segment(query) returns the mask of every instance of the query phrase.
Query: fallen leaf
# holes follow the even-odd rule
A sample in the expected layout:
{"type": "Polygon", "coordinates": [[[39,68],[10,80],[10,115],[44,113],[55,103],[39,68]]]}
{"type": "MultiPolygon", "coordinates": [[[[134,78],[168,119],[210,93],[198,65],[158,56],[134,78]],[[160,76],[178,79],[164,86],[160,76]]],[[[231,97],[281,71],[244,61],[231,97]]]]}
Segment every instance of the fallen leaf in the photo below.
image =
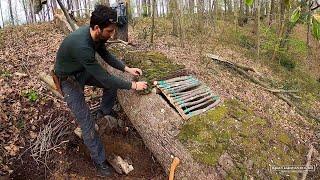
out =
{"type": "Polygon", "coordinates": [[[37,133],[36,133],[32,131],[30,131],[29,134],[31,138],[31,139],[35,139],[37,137],[37,133]]]}
{"type": "Polygon", "coordinates": [[[20,77],[20,78],[23,77],[27,77],[28,75],[24,73],[16,72],[15,71],[14,75],[20,77]]]}
{"type": "Polygon", "coordinates": [[[9,154],[9,155],[14,156],[16,155],[19,150],[19,146],[13,145],[15,144],[11,144],[9,145],[4,147],[7,151],[9,154]]]}

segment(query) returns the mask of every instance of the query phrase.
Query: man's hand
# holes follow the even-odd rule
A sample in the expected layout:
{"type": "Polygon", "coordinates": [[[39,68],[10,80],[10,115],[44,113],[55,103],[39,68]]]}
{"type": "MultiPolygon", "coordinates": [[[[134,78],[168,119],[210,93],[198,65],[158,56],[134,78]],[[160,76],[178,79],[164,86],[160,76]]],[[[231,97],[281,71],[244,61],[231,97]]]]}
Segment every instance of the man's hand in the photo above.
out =
{"type": "Polygon", "coordinates": [[[147,86],[147,82],[142,81],[140,82],[132,82],[132,84],[131,88],[135,90],[139,90],[138,91],[147,89],[148,85],[147,86]]]}
{"type": "Polygon", "coordinates": [[[124,70],[129,73],[135,76],[139,76],[142,75],[142,70],[138,68],[130,68],[126,66],[124,70]]]}

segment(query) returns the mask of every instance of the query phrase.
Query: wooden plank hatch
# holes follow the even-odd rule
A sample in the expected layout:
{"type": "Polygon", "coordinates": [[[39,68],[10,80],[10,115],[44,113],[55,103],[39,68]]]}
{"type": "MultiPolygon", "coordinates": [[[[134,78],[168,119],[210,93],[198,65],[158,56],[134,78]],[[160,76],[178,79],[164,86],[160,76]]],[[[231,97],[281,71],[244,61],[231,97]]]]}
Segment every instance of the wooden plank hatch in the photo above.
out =
{"type": "Polygon", "coordinates": [[[168,100],[178,112],[184,120],[188,119],[193,116],[200,114],[216,106],[220,101],[220,97],[214,94],[211,89],[204,84],[193,76],[183,76],[165,80],[155,82],[155,85],[168,100]]]}

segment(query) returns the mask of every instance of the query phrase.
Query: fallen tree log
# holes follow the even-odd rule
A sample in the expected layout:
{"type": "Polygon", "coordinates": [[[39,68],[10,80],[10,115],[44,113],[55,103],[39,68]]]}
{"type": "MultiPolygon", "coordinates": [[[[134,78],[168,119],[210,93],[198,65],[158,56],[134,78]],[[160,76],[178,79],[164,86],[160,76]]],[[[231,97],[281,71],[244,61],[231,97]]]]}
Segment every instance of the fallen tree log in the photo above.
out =
{"type": "MultiPolygon", "coordinates": [[[[125,90],[118,90],[118,100],[124,111],[131,122],[142,138],[145,144],[157,159],[167,174],[169,175],[173,157],[176,157],[180,159],[180,163],[174,172],[176,179],[199,179],[203,180],[208,179],[220,179],[214,167],[205,165],[194,160],[192,156],[179,140],[177,138],[179,131],[183,124],[183,118],[173,109],[170,106],[159,94],[153,93],[145,95],[140,95],[136,92],[132,90],[129,91],[125,90]]],[[[127,80],[132,80],[133,77],[111,68],[107,66],[108,71],[127,80]]],[[[70,26],[66,25],[67,21],[60,21],[59,25],[61,29],[67,27],[72,32],[70,26]]],[[[97,60],[102,63],[101,57],[97,54],[96,55],[97,60]]],[[[106,67],[106,64],[102,64],[106,67]]]]}

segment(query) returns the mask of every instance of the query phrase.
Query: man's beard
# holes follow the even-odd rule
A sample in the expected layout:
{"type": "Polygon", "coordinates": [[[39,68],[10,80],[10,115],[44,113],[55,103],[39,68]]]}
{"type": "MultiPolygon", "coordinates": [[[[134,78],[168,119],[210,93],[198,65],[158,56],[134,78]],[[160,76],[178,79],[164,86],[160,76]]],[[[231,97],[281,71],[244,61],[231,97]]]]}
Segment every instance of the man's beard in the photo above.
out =
{"type": "Polygon", "coordinates": [[[108,39],[102,36],[102,33],[100,33],[98,37],[99,37],[99,42],[102,43],[106,43],[108,39]]]}

